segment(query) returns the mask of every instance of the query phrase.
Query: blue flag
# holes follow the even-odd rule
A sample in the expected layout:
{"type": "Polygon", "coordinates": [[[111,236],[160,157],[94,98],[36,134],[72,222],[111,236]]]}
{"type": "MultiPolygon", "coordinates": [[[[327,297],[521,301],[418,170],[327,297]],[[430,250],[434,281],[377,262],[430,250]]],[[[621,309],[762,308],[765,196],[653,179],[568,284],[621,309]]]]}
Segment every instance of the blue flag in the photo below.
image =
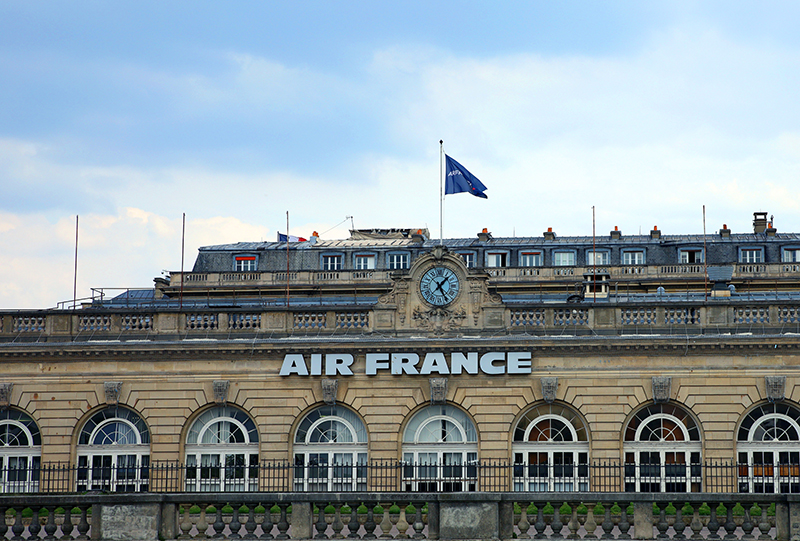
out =
{"type": "Polygon", "coordinates": [[[468,192],[475,196],[482,198],[488,198],[484,191],[488,189],[481,183],[481,181],[455,160],[445,154],[446,162],[446,171],[445,194],[453,194],[463,192],[468,192]]]}

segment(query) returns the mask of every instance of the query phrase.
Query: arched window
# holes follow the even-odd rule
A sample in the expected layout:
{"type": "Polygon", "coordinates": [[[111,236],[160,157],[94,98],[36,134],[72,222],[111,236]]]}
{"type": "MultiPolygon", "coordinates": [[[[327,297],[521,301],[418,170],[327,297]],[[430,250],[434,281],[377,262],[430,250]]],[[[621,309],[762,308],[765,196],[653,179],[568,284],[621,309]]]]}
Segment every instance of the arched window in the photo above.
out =
{"type": "Polygon", "coordinates": [[[754,408],[743,418],[737,433],[737,443],[739,479],[739,491],[751,493],[800,493],[800,410],[795,406],[784,402],[763,404],[754,408]]]}
{"type": "Polygon", "coordinates": [[[477,491],[477,463],[478,459],[477,432],[474,423],[462,410],[450,405],[430,405],[417,412],[409,421],[403,434],[403,483],[405,491],[444,492],[477,491]]]}
{"type": "Polygon", "coordinates": [[[690,414],[679,406],[672,404],[653,404],[638,411],[630,420],[624,432],[625,480],[625,490],[629,492],[700,492],[702,487],[701,456],[701,444],[699,428],[690,414]]]}
{"type": "Polygon", "coordinates": [[[78,491],[99,490],[118,492],[141,492],[149,490],[149,453],[150,435],[147,426],[138,414],[131,410],[122,406],[112,406],[99,411],[91,416],[84,424],[80,431],[78,443],[78,491]]]}
{"type": "Polygon", "coordinates": [[[187,435],[185,450],[186,454],[186,490],[194,492],[218,491],[257,491],[258,487],[259,440],[257,426],[247,413],[235,407],[226,405],[210,408],[199,415],[193,422],[187,435]]]}
{"type": "Polygon", "coordinates": [[[514,491],[589,491],[588,465],[589,445],[587,431],[582,420],[572,409],[556,404],[542,404],[527,411],[518,422],[514,431],[512,450],[514,461],[514,491]]]}
{"type": "Polygon", "coordinates": [[[13,409],[2,409],[0,413],[0,493],[17,492],[37,492],[39,488],[39,473],[41,457],[41,438],[39,429],[36,423],[27,413],[13,409]]]}
{"type": "Polygon", "coordinates": [[[302,420],[297,428],[294,439],[294,483],[296,491],[367,491],[367,466],[368,448],[366,427],[356,413],[346,408],[338,406],[322,406],[311,411],[302,420]]]}

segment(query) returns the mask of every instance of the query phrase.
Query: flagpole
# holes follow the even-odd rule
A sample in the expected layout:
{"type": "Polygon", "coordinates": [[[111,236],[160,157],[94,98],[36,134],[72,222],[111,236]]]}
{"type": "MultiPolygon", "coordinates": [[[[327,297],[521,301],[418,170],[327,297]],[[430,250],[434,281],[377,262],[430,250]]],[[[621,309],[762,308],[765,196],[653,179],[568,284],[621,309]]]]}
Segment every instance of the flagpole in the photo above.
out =
{"type": "Polygon", "coordinates": [[[76,215],[75,242],[74,272],[73,293],[73,306],[72,304],[73,311],[76,307],[77,289],[78,258],[78,243],[79,221],[79,215],[76,215]]]}
{"type": "Polygon", "coordinates": [[[440,140],[440,245],[443,245],[443,186],[443,163],[442,165],[443,157],[443,140],[440,140]]]}
{"type": "Polygon", "coordinates": [[[290,301],[290,283],[289,279],[290,267],[289,242],[289,210],[286,213],[286,226],[287,230],[286,251],[286,306],[288,311],[290,301]]]}

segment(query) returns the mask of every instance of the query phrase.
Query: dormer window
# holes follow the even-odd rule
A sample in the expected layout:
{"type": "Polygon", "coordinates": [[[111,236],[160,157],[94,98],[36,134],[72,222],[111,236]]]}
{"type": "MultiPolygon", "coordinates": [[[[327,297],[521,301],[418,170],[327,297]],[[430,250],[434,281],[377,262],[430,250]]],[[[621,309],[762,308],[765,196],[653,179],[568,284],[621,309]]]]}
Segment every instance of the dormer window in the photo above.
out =
{"type": "Polygon", "coordinates": [[[533,267],[542,266],[543,262],[543,257],[541,251],[532,251],[530,252],[524,252],[520,253],[519,258],[519,266],[524,267],[533,267]]]}
{"type": "Polygon", "coordinates": [[[375,269],[376,256],[373,254],[356,254],[354,260],[354,266],[356,270],[370,270],[375,269]]]}
{"type": "Polygon", "coordinates": [[[242,272],[255,271],[257,267],[257,256],[248,254],[242,254],[234,257],[234,270],[238,272],[242,272]]]}
{"type": "Polygon", "coordinates": [[[475,267],[475,252],[461,252],[457,254],[462,258],[464,262],[466,267],[471,268],[475,267]]]}
{"type": "Polygon", "coordinates": [[[337,271],[343,269],[343,257],[340,253],[335,255],[322,255],[322,270],[327,271],[337,271]]]}
{"type": "Polygon", "coordinates": [[[575,251],[557,251],[553,253],[553,266],[575,266],[575,251]]]}
{"type": "Polygon", "coordinates": [[[607,251],[587,251],[586,256],[586,266],[603,265],[608,265],[610,260],[610,253],[607,251]]]}
{"type": "Polygon", "coordinates": [[[507,253],[503,252],[491,252],[486,254],[486,267],[506,267],[507,253]]]}
{"type": "Polygon", "coordinates": [[[680,249],[680,263],[684,264],[701,263],[703,262],[703,253],[702,249],[688,248],[690,249],[680,249]]]}
{"type": "Polygon", "coordinates": [[[643,265],[645,261],[645,255],[644,251],[638,250],[630,250],[622,252],[622,265],[643,265]]]}
{"type": "Polygon", "coordinates": [[[763,249],[759,248],[741,248],[739,254],[739,263],[762,263],[764,260],[763,253],[763,249]]]}

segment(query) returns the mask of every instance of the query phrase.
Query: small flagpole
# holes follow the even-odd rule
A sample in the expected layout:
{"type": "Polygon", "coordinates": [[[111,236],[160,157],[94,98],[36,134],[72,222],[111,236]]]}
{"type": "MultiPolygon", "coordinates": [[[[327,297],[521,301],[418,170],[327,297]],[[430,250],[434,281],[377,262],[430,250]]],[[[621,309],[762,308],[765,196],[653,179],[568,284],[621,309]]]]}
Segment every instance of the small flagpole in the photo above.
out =
{"type": "Polygon", "coordinates": [[[286,228],[287,232],[286,237],[286,282],[286,305],[288,310],[290,300],[290,284],[289,280],[290,264],[289,241],[289,210],[286,213],[286,228]]]}
{"type": "Polygon", "coordinates": [[[76,306],[77,290],[77,283],[78,261],[78,249],[79,215],[76,215],[76,222],[75,245],[74,272],[73,297],[73,304],[72,306],[74,311],[76,306]]]}
{"type": "Polygon", "coordinates": [[[443,245],[443,197],[444,199],[443,190],[443,140],[440,140],[440,245],[443,245]]]}
{"type": "Polygon", "coordinates": [[[182,305],[183,295],[184,283],[186,279],[184,272],[184,266],[185,244],[185,211],[182,215],[182,228],[181,251],[181,280],[179,296],[179,311],[182,311],[182,305]]]}
{"type": "Polygon", "coordinates": [[[595,210],[595,206],[592,206],[592,213],[593,217],[592,219],[593,227],[592,225],[593,247],[593,277],[592,275],[593,302],[596,302],[596,242],[596,225],[595,210]]]}
{"type": "Polygon", "coordinates": [[[703,254],[704,276],[704,295],[705,301],[708,301],[708,285],[707,262],[708,256],[706,248],[706,218],[705,205],[702,206],[703,228],[703,254]]]}

